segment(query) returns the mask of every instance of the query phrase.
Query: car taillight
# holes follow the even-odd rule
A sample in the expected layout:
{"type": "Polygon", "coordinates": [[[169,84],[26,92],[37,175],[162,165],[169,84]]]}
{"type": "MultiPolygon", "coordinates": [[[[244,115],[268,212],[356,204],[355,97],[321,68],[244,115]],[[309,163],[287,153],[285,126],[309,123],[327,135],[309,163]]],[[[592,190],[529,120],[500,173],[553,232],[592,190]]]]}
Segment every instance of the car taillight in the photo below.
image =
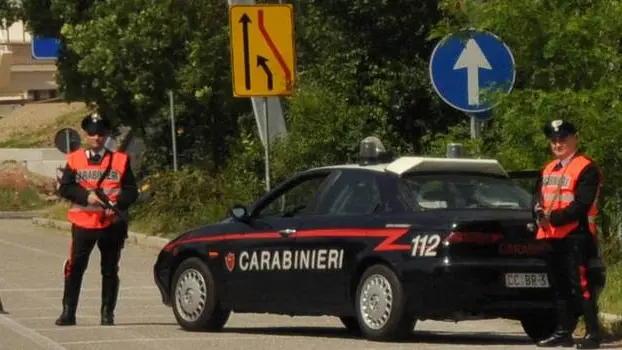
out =
{"type": "Polygon", "coordinates": [[[492,244],[502,240],[503,239],[503,235],[499,233],[472,232],[471,232],[451,232],[445,239],[445,244],[469,243],[476,244],[492,244]]]}

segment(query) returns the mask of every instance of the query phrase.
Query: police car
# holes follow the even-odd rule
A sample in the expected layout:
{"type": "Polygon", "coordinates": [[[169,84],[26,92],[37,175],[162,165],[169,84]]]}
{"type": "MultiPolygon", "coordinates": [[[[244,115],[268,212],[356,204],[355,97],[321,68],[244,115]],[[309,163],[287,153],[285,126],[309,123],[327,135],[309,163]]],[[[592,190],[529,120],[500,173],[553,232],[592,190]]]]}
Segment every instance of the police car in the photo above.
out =
{"type": "Polygon", "coordinates": [[[187,231],[163,247],[154,266],[154,277],[165,305],[171,306],[178,323],[186,330],[218,330],[224,327],[231,313],[268,313],[288,315],[329,315],[338,317],[346,328],[371,340],[397,340],[410,333],[418,320],[440,320],[455,321],[495,318],[519,319],[528,336],[537,341],[549,336],[557,324],[554,303],[543,257],[551,247],[535,240],[535,227],[532,219],[530,194],[515,183],[505,169],[494,159],[406,157],[382,159],[387,153],[378,139],[361,144],[361,163],[316,168],[301,172],[269,191],[247,207],[236,204],[227,220],[187,231]]]}

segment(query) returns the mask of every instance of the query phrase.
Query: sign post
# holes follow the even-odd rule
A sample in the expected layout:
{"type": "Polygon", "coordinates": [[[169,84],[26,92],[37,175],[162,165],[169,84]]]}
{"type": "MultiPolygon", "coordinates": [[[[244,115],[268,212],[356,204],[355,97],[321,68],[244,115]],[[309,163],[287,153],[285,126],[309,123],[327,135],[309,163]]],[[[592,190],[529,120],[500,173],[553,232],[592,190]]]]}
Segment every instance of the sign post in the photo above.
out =
{"type": "Polygon", "coordinates": [[[270,171],[268,97],[275,96],[287,96],[292,94],[294,90],[295,74],[295,55],[293,6],[289,4],[236,4],[229,7],[229,20],[232,76],[234,97],[242,98],[247,97],[262,97],[265,122],[265,170],[266,190],[270,190],[270,171]]]}
{"type": "Polygon", "coordinates": [[[474,140],[479,137],[480,122],[491,117],[490,111],[501,101],[491,101],[482,96],[484,91],[495,93],[510,94],[515,82],[515,62],[511,51],[508,46],[492,33],[470,29],[449,35],[442,39],[434,49],[430,60],[429,69],[430,78],[434,89],[444,102],[454,108],[464,112],[471,118],[471,136],[474,140]]]}
{"type": "Polygon", "coordinates": [[[176,136],[176,129],[175,122],[174,107],[173,94],[172,89],[168,91],[169,98],[170,116],[171,128],[172,146],[173,160],[173,164],[174,172],[177,172],[178,168],[177,163],[177,159],[176,136]]]}

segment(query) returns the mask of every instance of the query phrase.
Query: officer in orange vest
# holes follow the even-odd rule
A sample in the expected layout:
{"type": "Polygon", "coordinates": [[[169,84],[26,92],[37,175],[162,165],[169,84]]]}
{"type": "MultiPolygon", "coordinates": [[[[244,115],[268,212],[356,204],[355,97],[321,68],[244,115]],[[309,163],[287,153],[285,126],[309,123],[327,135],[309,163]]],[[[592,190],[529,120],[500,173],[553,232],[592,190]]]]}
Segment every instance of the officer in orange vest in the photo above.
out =
{"type": "Polygon", "coordinates": [[[595,219],[598,212],[597,204],[602,180],[599,169],[593,160],[577,150],[577,131],[572,123],[561,120],[555,120],[545,126],[544,131],[550,142],[551,149],[556,159],[552,161],[544,168],[538,185],[539,191],[535,196],[535,213],[538,224],[537,239],[549,241],[553,249],[549,259],[549,276],[557,301],[558,325],[554,333],[548,338],[537,343],[539,347],[573,346],[574,316],[582,308],[587,331],[586,336],[575,346],[580,349],[590,349],[599,348],[601,341],[601,329],[598,318],[597,297],[591,288],[586,271],[587,262],[597,249],[597,244],[595,219]]]}
{"type": "Polygon", "coordinates": [[[128,223],[118,219],[113,210],[105,208],[103,200],[93,191],[98,187],[122,211],[126,211],[138,198],[138,189],[126,153],[107,150],[104,145],[110,130],[109,122],[97,113],[84,117],[81,128],[86,132],[87,149],[81,148],[67,155],[67,163],[60,182],[59,195],[72,203],[68,213],[68,219],[72,224],[69,256],[64,265],[64,292],[62,304],[63,309],[62,313],[55,323],[60,326],[76,325],[76,312],[83,276],[91,253],[96,243],[100,251],[102,283],[101,318],[101,325],[113,325],[119,285],[118,265],[128,230],[128,223]]]}

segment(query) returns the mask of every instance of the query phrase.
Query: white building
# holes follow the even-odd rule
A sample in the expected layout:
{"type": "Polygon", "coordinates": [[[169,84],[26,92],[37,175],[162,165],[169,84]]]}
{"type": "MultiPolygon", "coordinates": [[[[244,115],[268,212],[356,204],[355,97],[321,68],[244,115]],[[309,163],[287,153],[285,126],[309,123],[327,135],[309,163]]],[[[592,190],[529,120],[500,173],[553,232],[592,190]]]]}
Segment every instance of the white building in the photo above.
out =
{"type": "Polygon", "coordinates": [[[24,23],[20,21],[7,28],[0,27],[0,103],[12,103],[53,98],[57,96],[58,87],[56,81],[57,66],[55,60],[35,60],[32,56],[32,35],[25,30],[24,23]]]}

